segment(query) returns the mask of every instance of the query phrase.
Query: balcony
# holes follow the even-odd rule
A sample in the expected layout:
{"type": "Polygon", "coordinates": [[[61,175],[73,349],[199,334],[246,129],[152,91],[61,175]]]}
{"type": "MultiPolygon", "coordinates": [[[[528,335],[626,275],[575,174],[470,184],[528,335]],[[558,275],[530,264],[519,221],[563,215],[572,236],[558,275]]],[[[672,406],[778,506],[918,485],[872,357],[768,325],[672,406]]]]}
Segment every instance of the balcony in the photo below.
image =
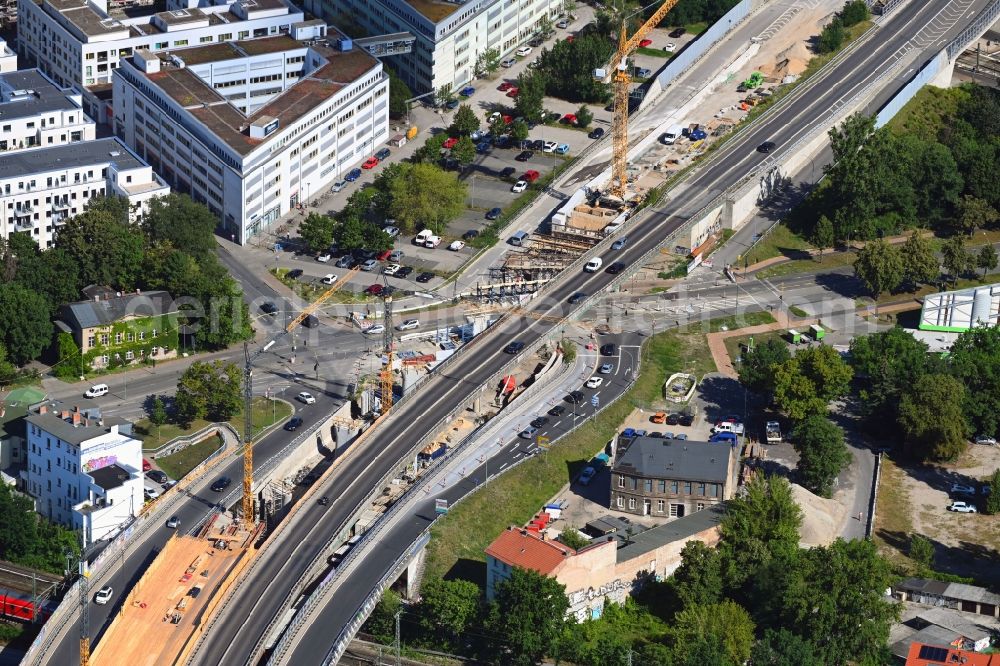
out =
{"type": "Polygon", "coordinates": [[[69,200],[56,200],[51,203],[51,208],[53,212],[70,209],[71,207],[69,200]]]}

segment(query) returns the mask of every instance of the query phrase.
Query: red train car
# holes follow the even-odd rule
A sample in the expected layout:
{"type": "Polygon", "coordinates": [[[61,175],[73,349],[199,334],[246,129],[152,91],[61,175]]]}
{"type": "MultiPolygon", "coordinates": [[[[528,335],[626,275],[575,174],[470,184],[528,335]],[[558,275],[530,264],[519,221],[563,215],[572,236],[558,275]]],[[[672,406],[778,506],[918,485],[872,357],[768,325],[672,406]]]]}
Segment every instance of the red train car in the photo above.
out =
{"type": "Polygon", "coordinates": [[[44,622],[50,617],[57,604],[50,600],[43,600],[36,611],[36,604],[31,595],[6,588],[0,588],[0,613],[5,617],[29,622],[34,621],[44,622]]]}

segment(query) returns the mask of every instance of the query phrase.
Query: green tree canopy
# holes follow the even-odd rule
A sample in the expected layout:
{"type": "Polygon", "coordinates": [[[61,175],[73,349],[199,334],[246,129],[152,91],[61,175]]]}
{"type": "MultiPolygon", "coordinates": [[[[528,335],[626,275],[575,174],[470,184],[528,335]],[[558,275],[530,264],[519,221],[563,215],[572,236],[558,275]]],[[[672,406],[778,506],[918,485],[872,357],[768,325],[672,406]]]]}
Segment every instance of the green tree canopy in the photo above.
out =
{"type": "Polygon", "coordinates": [[[972,268],[974,260],[965,248],[961,237],[951,237],[942,244],[941,249],[944,267],[949,272],[953,279],[960,277],[972,268]]]}
{"type": "Polygon", "coordinates": [[[543,106],[546,88],[546,75],[539,71],[520,74],[517,84],[519,91],[514,103],[516,113],[528,121],[537,123],[541,121],[545,112],[543,106]]]}
{"type": "Polygon", "coordinates": [[[389,77],[389,114],[391,118],[398,119],[404,117],[408,114],[407,100],[411,99],[414,95],[409,87],[395,72],[391,67],[384,67],[389,77]]]}
{"type": "Polygon", "coordinates": [[[579,550],[589,544],[589,541],[584,537],[574,528],[570,527],[565,529],[560,533],[559,540],[568,547],[575,550],[579,550]]]}
{"type": "Polygon", "coordinates": [[[424,630],[430,633],[444,632],[453,644],[460,645],[457,641],[470,628],[477,628],[481,618],[482,592],[475,583],[459,579],[448,581],[440,579],[431,579],[421,588],[420,616],[424,630]]]}
{"type": "Polygon", "coordinates": [[[53,326],[49,318],[49,305],[43,296],[16,283],[0,284],[0,342],[6,349],[12,362],[20,367],[37,358],[53,340],[53,326]]]}
{"type": "Polygon", "coordinates": [[[312,212],[299,224],[299,235],[301,239],[311,251],[318,253],[329,248],[333,240],[334,234],[335,222],[331,217],[317,213],[312,212]]]}
{"type": "Polygon", "coordinates": [[[727,663],[742,664],[749,659],[754,639],[755,625],[748,612],[738,604],[729,599],[716,604],[699,604],[687,606],[675,616],[670,632],[675,648],[675,657],[684,658],[690,646],[702,641],[722,647],[727,663]]]}
{"type": "Polygon", "coordinates": [[[566,612],[569,608],[565,587],[554,579],[532,571],[515,567],[511,572],[511,577],[497,585],[494,599],[490,606],[485,626],[498,641],[494,651],[500,662],[517,666],[534,666],[549,652],[566,624],[566,612]]]}
{"type": "Polygon", "coordinates": [[[821,215],[817,221],[816,225],[812,232],[811,239],[812,244],[820,251],[819,256],[821,261],[823,252],[826,249],[832,248],[836,239],[833,224],[826,215],[821,215]]]}
{"type": "Polygon", "coordinates": [[[175,404],[177,418],[180,423],[187,426],[197,419],[208,419],[212,421],[226,421],[238,413],[242,406],[242,372],[236,364],[219,360],[212,362],[195,361],[181,376],[178,381],[175,404]]]}
{"type": "Polygon", "coordinates": [[[586,104],[582,104],[575,113],[577,120],[577,126],[583,128],[587,128],[593,120],[593,114],[590,109],[586,104]]]}
{"type": "Polygon", "coordinates": [[[501,54],[499,50],[495,48],[486,48],[478,55],[475,65],[475,75],[480,78],[494,73],[498,71],[500,67],[501,54]]]}
{"type": "Polygon", "coordinates": [[[825,413],[828,402],[846,394],[853,374],[851,367],[847,365],[833,347],[826,344],[799,350],[793,358],[775,366],[775,403],[793,419],[797,421],[812,415],[825,413]]]}
{"type": "MultiPolygon", "coordinates": [[[[974,433],[1000,437],[1000,326],[979,326],[959,335],[952,347],[949,359],[952,374],[959,379],[965,388],[963,407],[963,412],[974,433]]],[[[941,418],[945,418],[943,412],[937,412],[941,418]]]]}
{"type": "Polygon", "coordinates": [[[869,291],[877,299],[883,292],[895,290],[900,284],[903,278],[903,261],[899,250],[887,243],[882,239],[876,239],[867,243],[858,254],[854,264],[855,273],[869,291]]]}
{"type": "Polygon", "coordinates": [[[218,224],[218,218],[205,206],[194,201],[188,195],[172,193],[164,197],[157,197],[150,200],[147,213],[143,217],[142,225],[152,242],[162,241],[169,243],[172,247],[201,261],[214,252],[216,245],[214,232],[218,224]]]}
{"type": "Polygon", "coordinates": [[[462,136],[451,150],[451,157],[458,161],[458,163],[464,166],[469,164],[474,161],[476,154],[476,148],[469,136],[462,136]]]}
{"type": "Polygon", "coordinates": [[[468,104],[461,104],[456,111],[448,131],[449,136],[456,137],[468,136],[473,132],[479,130],[480,126],[480,120],[478,116],[468,104]]]}
{"type": "Polygon", "coordinates": [[[966,424],[962,409],[966,391],[960,381],[947,374],[926,374],[919,377],[913,385],[903,392],[898,409],[898,423],[906,445],[915,457],[926,460],[950,460],[956,458],[966,447],[965,431],[966,424]]]}
{"type": "Polygon", "coordinates": [[[739,368],[739,379],[742,384],[755,393],[769,397],[775,391],[775,368],[790,359],[791,355],[786,344],[778,338],[770,338],[761,343],[755,344],[751,350],[742,353],[739,368]]]}
{"type": "Polygon", "coordinates": [[[677,595],[685,607],[697,605],[709,605],[719,603],[723,598],[722,558],[718,551],[697,540],[690,540],[684,546],[681,552],[681,564],[674,573],[674,585],[677,595]]]}
{"type": "Polygon", "coordinates": [[[135,287],[143,260],[144,240],[141,231],[136,227],[120,220],[107,211],[89,209],[83,213],[68,219],[56,233],[56,245],[64,250],[74,261],[78,267],[79,277],[84,286],[91,284],[109,286],[129,292],[135,287]]]}
{"type": "Polygon", "coordinates": [[[62,575],[66,565],[65,555],[68,551],[76,556],[79,552],[79,542],[74,532],[47,521],[36,513],[33,500],[26,496],[15,492],[5,484],[0,484],[0,559],[24,566],[37,568],[52,573],[62,575]]]}
{"type": "Polygon", "coordinates": [[[810,642],[786,628],[766,629],[762,638],[755,644],[751,654],[751,663],[755,666],[799,666],[819,663],[814,646],[810,642]]]}
{"type": "Polygon", "coordinates": [[[987,495],[985,508],[987,513],[992,515],[1000,513],[1000,468],[991,475],[989,483],[990,493],[987,495]]]}
{"type": "Polygon", "coordinates": [[[1000,214],[988,201],[972,195],[965,195],[961,198],[957,214],[953,220],[953,228],[957,231],[973,235],[977,229],[989,227],[995,224],[1000,218],[1000,214]]]}
{"type": "Polygon", "coordinates": [[[940,274],[939,263],[930,240],[915,230],[902,246],[903,281],[915,288],[921,284],[932,284],[940,274]]]}
{"type": "Polygon", "coordinates": [[[983,277],[985,278],[988,272],[997,268],[998,262],[997,252],[992,245],[984,245],[976,255],[976,266],[983,270],[983,277]]]}
{"type": "Polygon", "coordinates": [[[909,539],[909,547],[908,554],[911,559],[919,565],[921,571],[928,571],[932,569],[935,554],[933,543],[927,538],[919,534],[913,533],[909,539]]]}
{"type": "Polygon", "coordinates": [[[595,32],[579,34],[572,42],[564,40],[556,41],[551,48],[543,50],[537,59],[539,66],[536,70],[543,74],[546,87],[546,94],[572,102],[604,103],[609,99],[610,93],[608,85],[594,79],[593,72],[595,68],[604,68],[614,50],[614,46],[607,36],[595,32]]]}
{"type": "Polygon", "coordinates": [[[850,454],[845,443],[843,430],[823,416],[811,416],[800,422],[792,432],[791,438],[800,457],[797,470],[804,487],[816,494],[825,497],[831,497],[833,482],[850,460],[850,454]]]}
{"type": "Polygon", "coordinates": [[[443,231],[446,225],[461,214],[465,207],[466,186],[459,181],[454,173],[445,171],[434,165],[428,164],[413,164],[406,166],[401,177],[394,179],[390,187],[392,201],[390,208],[393,217],[400,223],[400,227],[407,233],[414,232],[420,223],[438,232],[443,231]]]}

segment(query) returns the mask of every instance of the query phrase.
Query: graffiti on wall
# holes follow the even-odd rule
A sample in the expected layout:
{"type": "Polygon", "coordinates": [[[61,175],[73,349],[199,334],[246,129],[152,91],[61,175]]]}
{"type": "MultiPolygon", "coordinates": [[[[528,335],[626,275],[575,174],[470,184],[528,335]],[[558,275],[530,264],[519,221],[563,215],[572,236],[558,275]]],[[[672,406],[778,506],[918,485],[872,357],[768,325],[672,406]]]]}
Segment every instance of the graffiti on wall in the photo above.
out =
{"type": "Polygon", "coordinates": [[[83,468],[85,472],[91,472],[117,463],[117,456],[113,455],[104,456],[93,458],[83,463],[83,468]]]}

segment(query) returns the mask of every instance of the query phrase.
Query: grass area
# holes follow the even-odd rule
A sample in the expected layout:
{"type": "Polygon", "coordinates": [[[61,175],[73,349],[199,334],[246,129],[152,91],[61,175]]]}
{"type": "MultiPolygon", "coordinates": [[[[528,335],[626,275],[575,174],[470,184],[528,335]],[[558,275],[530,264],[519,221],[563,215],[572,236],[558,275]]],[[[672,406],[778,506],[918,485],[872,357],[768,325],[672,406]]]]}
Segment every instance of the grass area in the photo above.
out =
{"type": "Polygon", "coordinates": [[[673,52],[647,47],[639,47],[635,49],[635,53],[641,54],[646,56],[663,58],[667,59],[673,57],[673,52]]]}
{"type": "Polygon", "coordinates": [[[895,564],[916,567],[915,563],[898,547],[913,531],[911,514],[914,509],[904,482],[905,473],[888,457],[883,456],[883,464],[878,486],[878,499],[873,532],[873,539],[880,552],[895,564]]]}
{"type": "Polygon", "coordinates": [[[789,306],[789,312],[797,317],[806,317],[810,315],[804,310],[796,306],[789,306]]]}
{"type": "Polygon", "coordinates": [[[779,256],[794,256],[810,248],[810,244],[805,238],[794,232],[783,223],[779,223],[748,252],[746,257],[748,265],[779,256]]]}
{"type": "Polygon", "coordinates": [[[714,319],[707,322],[707,333],[714,333],[729,330],[736,330],[741,328],[774,323],[776,321],[770,312],[762,311],[749,312],[722,318],[714,319]]]}
{"type": "MultiPolygon", "coordinates": [[[[147,419],[140,419],[133,424],[136,435],[143,438],[143,451],[151,451],[176,438],[190,435],[210,425],[209,421],[201,420],[194,421],[189,428],[182,428],[175,424],[166,424],[158,428],[147,419]]],[[[255,397],[253,403],[253,422],[254,430],[258,431],[268,427],[289,417],[293,411],[291,406],[278,400],[255,397]]],[[[242,432],[243,424],[242,409],[229,422],[238,432],[242,432]]]]}
{"type": "Polygon", "coordinates": [[[902,108],[888,123],[889,128],[898,135],[915,135],[928,143],[937,141],[939,128],[946,126],[946,121],[955,115],[961,102],[969,98],[969,93],[961,87],[951,88],[939,88],[931,86],[925,86],[918,91],[911,101],[902,108]]]}
{"type": "Polygon", "coordinates": [[[707,21],[702,21],[689,24],[685,26],[687,33],[694,35],[699,35],[706,31],[710,25],[707,21]]]}
{"type": "Polygon", "coordinates": [[[215,434],[187,447],[171,455],[158,458],[156,463],[171,479],[181,479],[194,468],[223,445],[222,436],[215,434]]]}
{"type": "Polygon", "coordinates": [[[853,252],[828,252],[820,259],[807,259],[787,261],[758,271],[755,276],[760,279],[796,274],[818,272],[835,268],[852,265],[857,255],[853,252]]]}
{"type": "Polygon", "coordinates": [[[637,406],[648,409],[661,403],[664,380],[673,372],[686,371],[701,375],[716,370],[701,330],[691,331],[682,329],[665,332],[648,339],[642,350],[642,370],[633,387],[618,400],[608,405],[585,426],[559,440],[550,450],[515,467],[451,508],[449,514],[435,523],[428,549],[426,578],[465,577],[480,585],[485,583],[475,571],[481,571],[476,564],[484,561],[484,550],[495,537],[510,525],[525,523],[582,468],[611,439],[622,422],[637,406]]]}

